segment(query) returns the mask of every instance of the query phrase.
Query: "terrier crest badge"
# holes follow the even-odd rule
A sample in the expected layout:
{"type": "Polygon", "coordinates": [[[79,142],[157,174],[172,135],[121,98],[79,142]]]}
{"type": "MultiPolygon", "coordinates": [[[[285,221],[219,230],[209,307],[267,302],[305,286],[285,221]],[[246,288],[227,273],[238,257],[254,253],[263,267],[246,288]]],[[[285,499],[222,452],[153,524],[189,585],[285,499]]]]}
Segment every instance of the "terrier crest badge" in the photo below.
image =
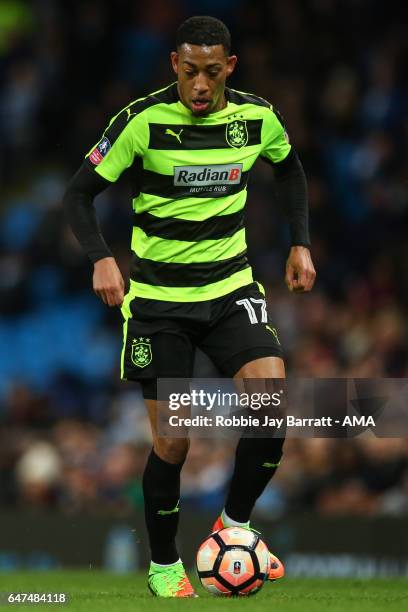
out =
{"type": "Polygon", "coordinates": [[[226,140],[229,146],[236,148],[240,148],[246,145],[248,141],[248,132],[247,128],[246,121],[240,120],[234,120],[227,124],[226,129],[226,140]]]}
{"type": "Polygon", "coordinates": [[[140,368],[143,368],[150,364],[152,360],[152,351],[149,337],[148,338],[139,337],[141,338],[133,339],[131,349],[131,359],[134,365],[140,368]]]}

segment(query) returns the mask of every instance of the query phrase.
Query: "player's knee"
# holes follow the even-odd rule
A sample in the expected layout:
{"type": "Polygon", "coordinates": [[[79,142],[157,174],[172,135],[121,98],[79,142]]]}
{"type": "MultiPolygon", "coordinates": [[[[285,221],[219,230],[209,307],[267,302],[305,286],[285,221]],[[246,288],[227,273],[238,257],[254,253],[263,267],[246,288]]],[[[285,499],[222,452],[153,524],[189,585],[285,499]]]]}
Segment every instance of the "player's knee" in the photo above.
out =
{"type": "Polygon", "coordinates": [[[156,453],[165,461],[172,463],[180,463],[184,461],[187,455],[190,443],[189,438],[157,438],[154,442],[154,448],[156,453]]]}

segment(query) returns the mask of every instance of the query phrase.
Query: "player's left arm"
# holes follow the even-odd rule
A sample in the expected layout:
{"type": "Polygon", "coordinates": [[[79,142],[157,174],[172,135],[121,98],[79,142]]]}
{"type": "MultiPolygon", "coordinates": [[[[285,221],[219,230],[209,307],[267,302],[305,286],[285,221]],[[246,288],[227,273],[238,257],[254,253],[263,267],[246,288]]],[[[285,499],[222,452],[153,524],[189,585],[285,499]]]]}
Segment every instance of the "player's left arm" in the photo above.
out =
{"type": "Polygon", "coordinates": [[[264,146],[261,156],[273,165],[275,176],[276,192],[288,218],[291,242],[291,247],[286,266],[285,282],[290,291],[299,292],[310,291],[314,285],[316,274],[310,252],[310,239],[308,217],[309,217],[307,187],[306,177],[302,165],[296,152],[290,144],[281,116],[270,108],[265,119],[264,146]]]}
{"type": "Polygon", "coordinates": [[[292,147],[287,157],[282,161],[275,164],[275,179],[277,196],[282,204],[288,218],[291,242],[291,246],[286,265],[285,283],[290,291],[299,292],[310,291],[314,285],[316,274],[310,251],[310,240],[308,218],[307,182],[302,165],[295,151],[292,147]]]}

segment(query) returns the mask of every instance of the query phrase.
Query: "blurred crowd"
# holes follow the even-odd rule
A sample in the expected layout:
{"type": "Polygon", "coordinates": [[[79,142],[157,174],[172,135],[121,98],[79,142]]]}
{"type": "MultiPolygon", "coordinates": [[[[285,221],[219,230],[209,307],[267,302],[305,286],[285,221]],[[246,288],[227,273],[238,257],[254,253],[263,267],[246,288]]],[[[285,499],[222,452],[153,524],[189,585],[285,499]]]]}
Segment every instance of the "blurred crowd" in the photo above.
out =
{"type": "MultiPolygon", "coordinates": [[[[44,409],[43,398],[28,397],[26,389],[15,390],[9,408],[9,419],[0,432],[0,507],[56,509],[64,513],[90,512],[105,515],[125,516],[143,508],[142,479],[144,466],[151,447],[149,427],[141,397],[137,389],[117,395],[111,403],[111,413],[107,424],[65,417],[57,419],[44,409]],[[29,402],[33,402],[31,412],[26,409],[29,402]]],[[[286,439],[284,447],[284,459],[275,476],[257,503],[255,518],[274,519],[311,512],[324,516],[406,516],[408,512],[408,446],[405,439],[393,438],[378,439],[373,436],[353,439],[286,439]]],[[[223,506],[227,486],[232,472],[235,441],[193,438],[188,458],[182,473],[182,508],[194,511],[212,512],[215,516],[223,506]]]]}
{"type": "MultiPolygon", "coordinates": [[[[119,383],[121,317],[119,311],[106,309],[91,292],[91,269],[62,217],[61,198],[65,185],[84,155],[99,138],[110,117],[130,101],[172,81],[168,59],[177,25],[191,14],[211,14],[227,21],[239,61],[231,86],[266,97],[279,109],[308,176],[314,263],[319,277],[312,295],[295,297],[287,292],[283,280],[288,241],[285,213],[275,200],[271,168],[259,161],[250,182],[247,212],[248,243],[255,274],[266,288],[271,315],[284,347],[288,372],[296,376],[408,377],[407,326],[408,276],[408,202],[407,41],[403,2],[367,0],[266,0],[255,3],[244,0],[180,0],[118,1],[1,0],[0,15],[0,505],[23,506],[27,504],[56,507],[69,511],[135,508],[141,505],[140,477],[151,444],[139,389],[119,383]]],[[[311,441],[287,441],[284,464],[258,505],[258,512],[279,513],[310,508],[325,513],[407,513],[407,446],[400,440],[311,441]]],[[[231,467],[231,446],[195,440],[184,475],[185,502],[199,508],[220,507],[231,467]]],[[[104,234],[126,277],[132,221],[128,185],[120,180],[96,201],[104,234]]]]}

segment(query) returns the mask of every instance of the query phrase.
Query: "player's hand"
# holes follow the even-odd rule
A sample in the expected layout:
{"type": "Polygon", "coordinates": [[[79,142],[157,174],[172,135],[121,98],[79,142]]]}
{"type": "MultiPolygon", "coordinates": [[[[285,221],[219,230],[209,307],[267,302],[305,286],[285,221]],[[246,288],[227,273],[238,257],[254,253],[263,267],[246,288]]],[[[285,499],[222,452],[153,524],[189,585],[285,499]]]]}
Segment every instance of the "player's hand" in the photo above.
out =
{"type": "Polygon", "coordinates": [[[114,258],[112,257],[107,257],[98,261],[94,264],[93,283],[93,290],[102,300],[106,304],[110,306],[117,306],[123,304],[124,294],[124,281],[120,271],[114,258]]]}
{"type": "Polygon", "coordinates": [[[288,288],[291,291],[299,293],[309,291],[311,290],[315,282],[316,274],[311,258],[310,252],[308,248],[300,246],[292,246],[286,265],[286,270],[285,281],[288,288]]]}

